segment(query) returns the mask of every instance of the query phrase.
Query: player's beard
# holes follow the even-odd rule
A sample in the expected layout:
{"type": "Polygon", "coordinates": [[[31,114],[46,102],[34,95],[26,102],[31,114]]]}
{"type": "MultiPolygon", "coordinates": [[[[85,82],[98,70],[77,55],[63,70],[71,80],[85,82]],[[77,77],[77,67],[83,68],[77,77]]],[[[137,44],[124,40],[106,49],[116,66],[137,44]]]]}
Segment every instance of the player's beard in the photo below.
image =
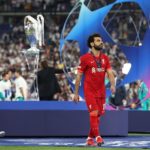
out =
{"type": "Polygon", "coordinates": [[[100,51],[103,47],[103,43],[99,44],[101,45],[95,45],[94,43],[94,46],[95,50],[100,51]]]}

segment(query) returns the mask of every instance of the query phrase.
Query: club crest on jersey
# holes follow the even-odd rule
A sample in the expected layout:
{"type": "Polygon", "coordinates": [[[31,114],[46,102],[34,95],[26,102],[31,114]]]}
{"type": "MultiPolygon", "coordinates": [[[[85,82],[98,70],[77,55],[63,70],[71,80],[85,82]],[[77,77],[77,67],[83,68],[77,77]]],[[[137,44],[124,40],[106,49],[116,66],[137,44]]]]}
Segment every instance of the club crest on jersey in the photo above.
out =
{"type": "Polygon", "coordinates": [[[105,62],[105,60],[103,59],[101,61],[103,65],[105,62]]]}

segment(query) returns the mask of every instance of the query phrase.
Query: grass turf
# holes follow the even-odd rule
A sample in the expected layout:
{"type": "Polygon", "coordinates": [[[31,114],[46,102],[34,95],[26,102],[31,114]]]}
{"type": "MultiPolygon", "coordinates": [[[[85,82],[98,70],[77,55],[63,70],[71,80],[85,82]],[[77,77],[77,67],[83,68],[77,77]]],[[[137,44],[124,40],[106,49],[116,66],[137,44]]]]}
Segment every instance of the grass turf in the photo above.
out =
{"type": "MultiPolygon", "coordinates": [[[[0,150],[137,150],[137,148],[110,148],[94,147],[56,147],[40,146],[0,146],[0,150]]],[[[142,150],[144,149],[138,148],[138,150],[142,150]]]]}

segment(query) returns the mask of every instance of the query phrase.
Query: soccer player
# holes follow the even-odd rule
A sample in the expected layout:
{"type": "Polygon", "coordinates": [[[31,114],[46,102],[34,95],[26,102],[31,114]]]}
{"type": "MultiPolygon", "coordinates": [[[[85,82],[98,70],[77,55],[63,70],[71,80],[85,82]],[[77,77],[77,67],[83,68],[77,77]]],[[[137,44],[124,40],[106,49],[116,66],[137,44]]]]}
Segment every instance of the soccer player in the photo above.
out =
{"type": "Polygon", "coordinates": [[[28,88],[26,80],[22,77],[21,72],[21,70],[20,69],[16,69],[15,72],[15,76],[16,78],[14,82],[16,91],[15,95],[15,99],[18,101],[22,101],[27,100],[28,90],[28,88]]]}
{"type": "Polygon", "coordinates": [[[98,146],[101,146],[104,142],[101,136],[100,137],[99,126],[100,116],[104,115],[105,109],[105,97],[106,99],[105,92],[105,74],[107,73],[111,86],[110,87],[111,92],[114,93],[115,91],[115,82],[114,77],[109,61],[108,57],[104,54],[102,53],[103,43],[102,39],[99,34],[94,34],[88,37],[88,45],[91,51],[80,57],[80,63],[78,67],[78,72],[77,74],[75,86],[74,101],[77,102],[79,101],[79,97],[78,92],[81,79],[83,74],[85,75],[84,84],[84,95],[86,104],[89,112],[90,122],[90,129],[88,137],[86,141],[86,145],[91,146],[95,146],[94,139],[92,138],[96,138],[96,142],[98,146]]]}
{"type": "Polygon", "coordinates": [[[11,87],[11,83],[9,79],[10,79],[9,76],[9,71],[3,71],[2,76],[2,80],[0,82],[0,100],[5,101],[11,101],[11,94],[12,96],[11,87]]]}

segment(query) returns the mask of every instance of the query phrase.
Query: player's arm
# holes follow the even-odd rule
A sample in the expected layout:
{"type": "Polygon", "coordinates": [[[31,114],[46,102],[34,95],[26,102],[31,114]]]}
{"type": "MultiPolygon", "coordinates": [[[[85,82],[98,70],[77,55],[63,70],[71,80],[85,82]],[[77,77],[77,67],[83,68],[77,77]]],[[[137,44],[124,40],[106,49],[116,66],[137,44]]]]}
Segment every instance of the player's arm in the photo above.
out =
{"type": "Polygon", "coordinates": [[[110,83],[111,84],[110,89],[113,95],[115,92],[115,80],[113,72],[111,68],[109,68],[108,70],[107,68],[107,73],[110,83]]]}
{"type": "Polygon", "coordinates": [[[72,99],[76,102],[79,102],[79,96],[78,91],[79,93],[79,88],[82,77],[82,74],[84,73],[78,72],[76,77],[75,86],[74,99],[72,99]]]}
{"type": "Polygon", "coordinates": [[[76,102],[79,102],[79,87],[81,82],[82,76],[86,69],[86,65],[87,66],[85,62],[85,59],[82,57],[80,57],[79,67],[78,65],[77,70],[77,74],[75,83],[75,87],[74,98],[73,100],[76,102]]]}

